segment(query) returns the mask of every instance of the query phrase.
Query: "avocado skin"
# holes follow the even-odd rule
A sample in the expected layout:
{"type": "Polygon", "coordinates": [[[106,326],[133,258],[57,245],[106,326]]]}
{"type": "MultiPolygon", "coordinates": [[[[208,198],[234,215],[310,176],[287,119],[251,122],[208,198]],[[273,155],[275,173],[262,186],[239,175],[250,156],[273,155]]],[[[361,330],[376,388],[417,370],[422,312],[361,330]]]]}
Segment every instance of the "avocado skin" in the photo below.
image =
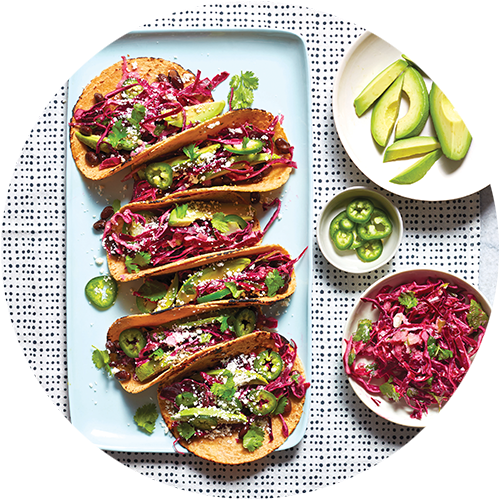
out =
{"type": "Polygon", "coordinates": [[[479,103],[479,91],[474,71],[463,61],[457,58],[445,63],[435,76],[430,93],[430,111],[433,124],[444,155],[451,160],[460,160],[465,157],[470,147],[476,126],[479,103]]]}

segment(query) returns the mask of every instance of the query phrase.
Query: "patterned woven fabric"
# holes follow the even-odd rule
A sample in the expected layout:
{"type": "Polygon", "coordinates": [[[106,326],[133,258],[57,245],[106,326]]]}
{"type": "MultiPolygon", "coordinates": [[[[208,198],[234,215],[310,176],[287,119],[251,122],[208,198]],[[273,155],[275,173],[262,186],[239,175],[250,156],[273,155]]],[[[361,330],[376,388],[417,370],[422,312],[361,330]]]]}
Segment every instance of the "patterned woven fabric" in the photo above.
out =
{"type": "MultiPolygon", "coordinates": [[[[398,197],[377,187],[359,171],[346,154],[337,136],[331,110],[331,91],[338,65],[348,47],[364,30],[334,16],[299,7],[265,4],[248,8],[243,3],[212,4],[195,11],[179,11],[170,18],[153,20],[145,29],[213,28],[267,28],[293,31],[304,38],[311,63],[313,147],[313,221],[314,228],[321,210],[332,196],[350,186],[365,185],[384,193],[401,211],[406,231],[402,245],[393,261],[379,270],[366,275],[350,275],[331,266],[324,258],[315,242],[312,277],[312,333],[311,408],[306,435],[296,448],[272,454],[256,463],[231,467],[212,464],[190,455],[107,452],[116,460],[156,481],[197,493],[228,498],[273,498],[307,492],[342,481],[377,464],[412,439],[419,431],[389,423],[368,410],[357,398],[348,384],[341,362],[341,337],[348,314],[361,293],[376,280],[392,272],[417,267],[438,267],[477,285],[480,259],[480,197],[478,193],[464,199],[442,202],[421,202],[398,197]]],[[[65,416],[69,418],[67,390],[65,306],[65,137],[67,120],[66,89],[61,87],[33,130],[15,167],[3,220],[4,268],[4,285],[13,323],[20,343],[37,378],[49,397],[65,416]]]]}

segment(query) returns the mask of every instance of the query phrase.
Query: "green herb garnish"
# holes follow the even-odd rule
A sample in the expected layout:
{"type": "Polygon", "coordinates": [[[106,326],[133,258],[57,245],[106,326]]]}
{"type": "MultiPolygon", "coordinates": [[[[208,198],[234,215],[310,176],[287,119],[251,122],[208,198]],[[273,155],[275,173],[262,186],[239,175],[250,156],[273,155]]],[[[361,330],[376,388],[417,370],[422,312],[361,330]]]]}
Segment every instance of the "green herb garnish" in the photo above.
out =
{"type": "Polygon", "coordinates": [[[107,373],[111,377],[112,373],[109,363],[110,359],[109,354],[107,350],[100,350],[93,345],[94,350],[92,354],[92,360],[97,369],[104,369],[107,373]]]}
{"type": "Polygon", "coordinates": [[[158,417],[158,413],[156,409],[156,405],[154,403],[150,403],[138,408],[134,416],[134,420],[141,430],[143,430],[148,433],[152,434],[155,428],[156,421],[158,417]]]}
{"type": "Polygon", "coordinates": [[[262,446],[264,438],[264,433],[263,429],[256,425],[252,424],[247,432],[243,437],[243,447],[249,451],[253,452],[257,449],[262,446]]]}
{"type": "Polygon", "coordinates": [[[253,91],[257,89],[259,84],[259,79],[250,71],[245,72],[241,72],[240,75],[234,75],[230,81],[230,91],[228,95],[228,101],[230,109],[236,109],[249,108],[253,104],[254,96],[253,91]]]}

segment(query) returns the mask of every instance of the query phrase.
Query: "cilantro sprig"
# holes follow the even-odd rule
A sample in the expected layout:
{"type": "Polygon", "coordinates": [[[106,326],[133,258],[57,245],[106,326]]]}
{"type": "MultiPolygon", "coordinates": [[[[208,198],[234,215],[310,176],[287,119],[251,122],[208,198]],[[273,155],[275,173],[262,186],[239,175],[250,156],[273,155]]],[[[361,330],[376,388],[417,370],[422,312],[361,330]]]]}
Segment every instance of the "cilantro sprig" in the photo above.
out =
{"type": "Polygon", "coordinates": [[[262,446],[264,438],[264,430],[256,424],[251,424],[249,429],[243,437],[243,441],[242,443],[244,448],[251,452],[253,452],[261,446],[262,446]]]}
{"type": "Polygon", "coordinates": [[[254,90],[257,90],[259,84],[259,80],[252,71],[242,72],[238,75],[234,75],[230,81],[230,91],[228,95],[228,101],[230,109],[236,109],[249,108],[253,104],[254,96],[254,90]]]}
{"type": "Polygon", "coordinates": [[[110,358],[107,350],[100,350],[93,345],[94,350],[92,354],[92,360],[97,369],[104,369],[108,375],[112,375],[111,369],[109,365],[110,358]]]}
{"type": "Polygon", "coordinates": [[[133,273],[140,271],[140,267],[143,267],[149,264],[151,260],[151,255],[147,252],[139,252],[133,257],[127,255],[125,261],[126,268],[128,272],[133,273]]]}
{"type": "Polygon", "coordinates": [[[155,403],[150,403],[138,408],[134,416],[134,420],[140,429],[148,433],[148,434],[152,434],[155,428],[156,422],[159,415],[157,411],[155,403]]]}
{"type": "Polygon", "coordinates": [[[274,269],[268,273],[265,279],[265,284],[268,290],[266,294],[270,297],[274,297],[278,291],[285,283],[283,278],[277,269],[274,269]]]}

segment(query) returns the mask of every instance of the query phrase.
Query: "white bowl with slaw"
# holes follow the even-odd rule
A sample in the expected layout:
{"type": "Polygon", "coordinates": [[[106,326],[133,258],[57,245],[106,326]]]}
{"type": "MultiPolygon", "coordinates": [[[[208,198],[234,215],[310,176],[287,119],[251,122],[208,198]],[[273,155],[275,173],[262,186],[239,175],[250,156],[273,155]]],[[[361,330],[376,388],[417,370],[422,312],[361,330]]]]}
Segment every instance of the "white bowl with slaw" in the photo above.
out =
{"type": "MultiPolygon", "coordinates": [[[[404,284],[414,282],[422,285],[429,279],[434,282],[440,280],[460,287],[467,293],[472,294],[481,305],[483,310],[489,317],[491,313],[491,307],[487,300],[478,289],[462,279],[450,273],[437,269],[413,269],[395,273],[380,279],[368,288],[357,301],[348,318],[344,331],[342,343],[342,352],[343,360],[346,349],[346,342],[357,329],[358,322],[362,319],[377,320],[380,312],[369,302],[362,301],[366,298],[375,298],[384,287],[388,286],[392,289],[404,284]]],[[[418,420],[411,417],[412,409],[401,399],[395,402],[385,397],[371,394],[357,382],[348,376],[351,387],[362,402],[375,413],[390,422],[411,427],[425,427],[440,411],[437,405],[430,406],[427,413],[423,413],[422,418],[418,420]]]]}

